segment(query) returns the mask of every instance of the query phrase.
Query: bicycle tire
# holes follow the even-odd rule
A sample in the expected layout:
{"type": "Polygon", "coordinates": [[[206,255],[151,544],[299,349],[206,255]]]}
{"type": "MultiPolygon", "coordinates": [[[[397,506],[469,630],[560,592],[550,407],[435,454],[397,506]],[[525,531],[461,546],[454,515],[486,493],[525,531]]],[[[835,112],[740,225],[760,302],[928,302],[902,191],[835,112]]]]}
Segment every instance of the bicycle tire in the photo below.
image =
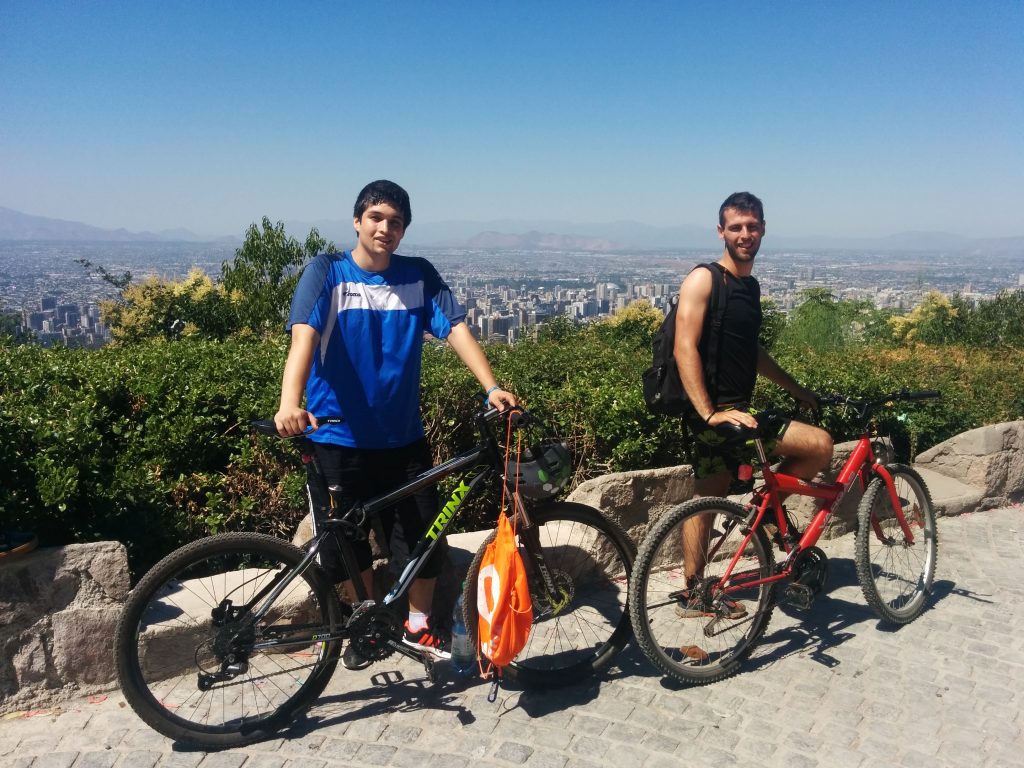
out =
{"type": "MultiPolygon", "coordinates": [[[[554,609],[528,554],[522,551],[534,609],[533,625],[524,649],[502,672],[505,681],[531,688],[549,688],[571,684],[592,675],[607,665],[629,640],[628,583],[634,557],[633,545],[619,526],[591,507],[573,502],[549,502],[530,512],[549,572],[572,599],[567,605],[554,609]]],[[[484,551],[496,534],[491,533],[476,554],[469,568],[464,585],[463,599],[465,619],[472,644],[476,647],[478,622],[477,580],[484,551]]]]}
{"type": "MultiPolygon", "coordinates": [[[[640,545],[630,587],[629,603],[634,634],[643,653],[661,672],[683,683],[701,685],[717,682],[736,673],[767,628],[775,603],[773,583],[729,593],[729,604],[713,597],[706,600],[687,600],[687,596],[700,595],[703,588],[710,588],[727,565],[743,538],[742,528],[750,512],[739,504],[721,498],[703,497],[686,503],[662,516],[649,531],[640,545]],[[681,527],[688,520],[708,514],[714,515],[707,543],[692,559],[706,561],[700,586],[687,589],[681,527]],[[742,610],[742,616],[728,617],[727,612],[742,610]],[[717,552],[718,558],[708,557],[717,552]]],[[[763,579],[774,572],[774,555],[763,529],[758,527],[733,571],[734,578],[741,572],[756,572],[763,579]]]]}
{"type": "Polygon", "coordinates": [[[245,602],[277,573],[300,563],[304,551],[274,537],[252,533],[228,533],[201,539],[172,552],[148,572],[130,593],[116,630],[114,649],[120,687],[133,710],[152,728],[171,739],[212,748],[239,747],[272,736],[322,693],[334,670],[341,647],[341,640],[254,650],[252,644],[297,624],[333,629],[340,626],[341,607],[333,587],[315,564],[290,583],[245,640],[234,640],[247,627],[245,611],[216,626],[212,611],[226,600],[245,602]],[[235,653],[239,673],[211,684],[200,676],[221,670],[227,653],[235,653]]]}
{"type": "Polygon", "coordinates": [[[906,545],[903,532],[895,516],[886,484],[881,477],[874,478],[865,492],[858,507],[858,524],[855,548],[855,567],[865,599],[884,621],[898,625],[909,623],[918,617],[925,608],[935,575],[938,544],[935,512],[928,488],[919,474],[909,466],[894,464],[887,467],[893,479],[907,523],[913,528],[914,544],[906,545]],[[887,539],[880,540],[875,530],[877,524],[887,539]]]}

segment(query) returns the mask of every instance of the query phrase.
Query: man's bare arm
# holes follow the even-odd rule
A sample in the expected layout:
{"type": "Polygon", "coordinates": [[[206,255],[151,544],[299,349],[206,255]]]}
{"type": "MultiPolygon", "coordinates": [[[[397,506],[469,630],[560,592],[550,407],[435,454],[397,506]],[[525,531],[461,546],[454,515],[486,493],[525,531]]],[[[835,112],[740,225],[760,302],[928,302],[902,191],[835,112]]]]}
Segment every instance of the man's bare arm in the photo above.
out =
{"type": "Polygon", "coordinates": [[[757,369],[759,374],[767,378],[781,388],[785,390],[799,402],[813,408],[817,407],[817,396],[812,392],[801,385],[786,371],[780,366],[762,346],[758,345],[757,369]]]}
{"type": "Polygon", "coordinates": [[[314,355],[320,337],[318,332],[310,325],[295,323],[291,329],[291,342],[283,373],[279,409],[274,419],[279,433],[287,436],[301,433],[309,425],[317,427],[315,418],[301,406],[307,381],[310,374],[314,355]]]}
{"type": "Polygon", "coordinates": [[[498,386],[490,365],[481,347],[474,337],[465,322],[460,322],[454,326],[446,340],[467,367],[474,375],[488,394],[488,401],[495,407],[500,410],[518,405],[514,395],[498,386]]]}

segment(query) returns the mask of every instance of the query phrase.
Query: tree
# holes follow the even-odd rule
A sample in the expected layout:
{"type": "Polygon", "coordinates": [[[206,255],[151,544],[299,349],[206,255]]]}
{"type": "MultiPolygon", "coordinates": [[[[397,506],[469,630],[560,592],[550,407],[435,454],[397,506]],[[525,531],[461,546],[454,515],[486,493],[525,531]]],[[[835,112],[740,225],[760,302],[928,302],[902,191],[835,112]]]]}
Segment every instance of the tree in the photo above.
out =
{"type": "Polygon", "coordinates": [[[645,298],[631,303],[610,317],[595,324],[595,328],[602,336],[610,341],[629,341],[641,346],[650,344],[654,334],[660,326],[664,318],[664,313],[655,308],[645,298]]]}
{"type": "Polygon", "coordinates": [[[770,351],[785,328],[786,320],[784,313],[772,299],[761,298],[762,322],[759,334],[759,342],[765,349],[770,351]]]}
{"type": "Polygon", "coordinates": [[[948,344],[965,342],[967,338],[965,323],[968,309],[963,300],[958,295],[952,299],[936,291],[932,291],[927,294],[922,302],[909,313],[891,318],[890,322],[893,328],[895,339],[903,343],[948,344]]]}
{"type": "Polygon", "coordinates": [[[202,270],[195,268],[184,280],[177,282],[152,277],[140,283],[129,285],[122,290],[118,300],[100,302],[101,316],[115,340],[124,343],[133,343],[158,337],[175,338],[183,335],[222,339],[239,330],[238,315],[231,298],[220,284],[215,284],[202,270]]]}
{"type": "Polygon", "coordinates": [[[7,345],[17,343],[21,340],[21,335],[19,332],[19,327],[20,319],[18,315],[10,313],[2,312],[0,315],[0,345],[7,345]]]}
{"type": "Polygon", "coordinates": [[[970,343],[981,346],[1010,346],[1017,347],[1024,346],[1024,291],[1010,290],[1001,292],[991,300],[983,301],[968,311],[968,330],[970,343]]]}
{"type": "Polygon", "coordinates": [[[837,302],[827,289],[814,288],[802,291],[803,299],[801,303],[792,313],[784,328],[779,335],[778,343],[793,348],[799,347],[808,348],[816,352],[824,352],[839,349],[845,345],[849,332],[837,302]]]}
{"type": "Polygon", "coordinates": [[[285,234],[283,221],[273,225],[268,217],[263,217],[261,228],[254,224],[249,227],[243,244],[236,252],[233,262],[224,262],[222,266],[222,285],[231,295],[237,309],[239,325],[261,333],[281,329],[285,320],[301,269],[306,262],[321,252],[336,253],[334,244],[323,239],[314,227],[303,244],[285,234]]]}

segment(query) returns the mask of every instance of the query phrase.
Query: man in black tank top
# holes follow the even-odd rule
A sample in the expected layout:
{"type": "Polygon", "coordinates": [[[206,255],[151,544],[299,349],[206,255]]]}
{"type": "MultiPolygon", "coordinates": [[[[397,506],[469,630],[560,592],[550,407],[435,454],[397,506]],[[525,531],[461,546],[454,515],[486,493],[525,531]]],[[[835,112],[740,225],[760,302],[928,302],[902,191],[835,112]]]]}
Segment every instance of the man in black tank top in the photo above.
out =
{"type": "MultiPolygon", "coordinates": [[[[758,424],[749,407],[757,374],[763,375],[803,403],[815,406],[817,397],[793,379],[758,342],[761,319],[759,282],[750,274],[765,231],[762,202],[752,194],[745,192],[732,194],[720,207],[718,233],[725,246],[718,263],[722,270],[694,269],[681,284],[676,322],[674,355],[682,383],[696,414],[685,420],[690,436],[696,496],[725,496],[737,466],[751,460],[731,448],[725,452],[711,427],[728,422],[754,428],[758,424]],[[701,336],[714,278],[729,282],[728,301],[723,321],[714,400],[706,385],[702,355],[714,353],[701,348],[701,336]]],[[[794,420],[780,426],[779,433],[763,442],[774,456],[785,457],[782,471],[809,480],[829,466],[833,445],[830,435],[820,428],[794,420]]],[[[683,554],[688,583],[700,578],[704,565],[700,558],[710,533],[710,519],[701,516],[690,521],[683,531],[683,554]]],[[[746,613],[737,603],[735,619],[746,613]]]]}

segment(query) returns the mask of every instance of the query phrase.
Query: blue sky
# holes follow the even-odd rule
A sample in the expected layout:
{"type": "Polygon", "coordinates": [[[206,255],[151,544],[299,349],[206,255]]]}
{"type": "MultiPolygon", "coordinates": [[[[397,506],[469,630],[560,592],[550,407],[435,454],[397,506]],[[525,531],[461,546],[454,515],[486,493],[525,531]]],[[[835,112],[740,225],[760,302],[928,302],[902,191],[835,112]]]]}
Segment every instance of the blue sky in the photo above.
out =
{"type": "Polygon", "coordinates": [[[1024,2],[600,2],[434,3],[51,2],[0,0],[0,205],[32,214],[136,230],[184,227],[205,235],[242,234],[251,221],[347,219],[358,188],[374,178],[391,178],[409,189],[416,221],[519,219],[597,222],[633,219],[645,226],[714,226],[718,203],[733,190],[748,189],[764,198],[770,235],[882,235],[914,229],[982,236],[1024,235],[1024,2]]]}

